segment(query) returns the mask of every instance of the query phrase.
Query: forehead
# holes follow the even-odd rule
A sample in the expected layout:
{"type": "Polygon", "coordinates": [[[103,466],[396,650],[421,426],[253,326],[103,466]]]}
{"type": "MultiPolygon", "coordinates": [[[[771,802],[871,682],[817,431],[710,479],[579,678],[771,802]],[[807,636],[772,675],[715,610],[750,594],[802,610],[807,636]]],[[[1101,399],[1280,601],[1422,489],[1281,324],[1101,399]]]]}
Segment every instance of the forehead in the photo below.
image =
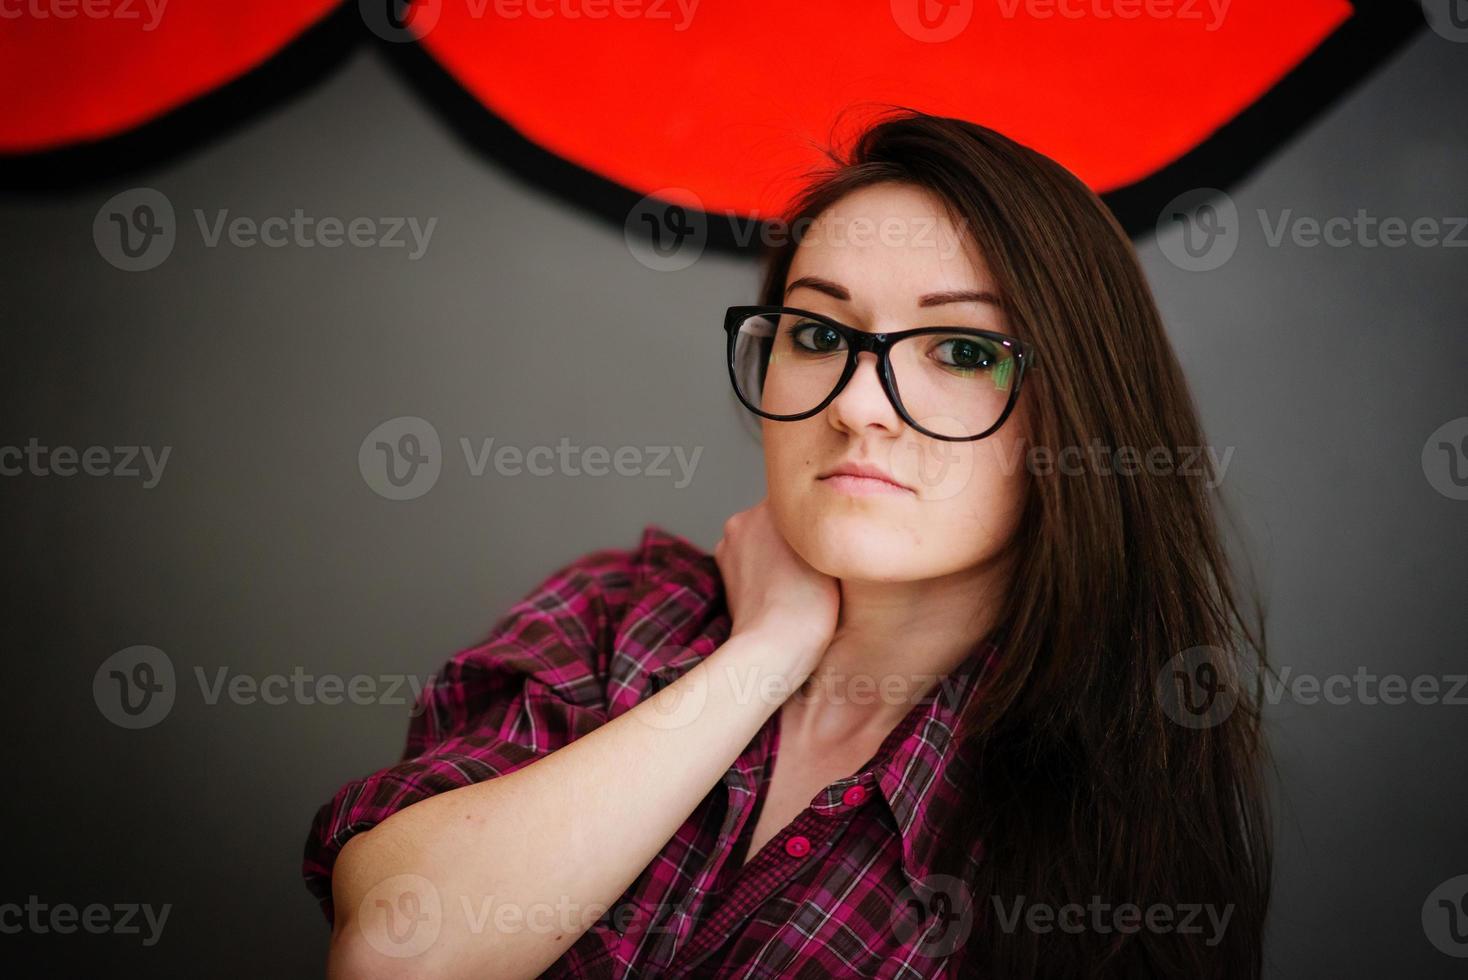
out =
{"type": "Polygon", "coordinates": [[[808,274],[840,281],[852,292],[854,302],[866,297],[874,301],[895,293],[920,293],[948,290],[996,288],[989,270],[958,217],[949,215],[941,197],[914,185],[889,182],[865,187],[845,196],[821,213],[806,229],[794,254],[787,282],[808,274]]]}

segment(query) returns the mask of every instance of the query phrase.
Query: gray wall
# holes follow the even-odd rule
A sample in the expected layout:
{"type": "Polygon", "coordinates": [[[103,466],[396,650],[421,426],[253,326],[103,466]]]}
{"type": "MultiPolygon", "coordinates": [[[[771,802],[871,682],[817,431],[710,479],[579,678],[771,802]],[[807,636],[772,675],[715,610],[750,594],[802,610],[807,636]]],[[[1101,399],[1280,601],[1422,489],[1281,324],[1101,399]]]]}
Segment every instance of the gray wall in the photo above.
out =
{"type": "MultiPolygon", "coordinates": [[[[196,675],[426,675],[484,631],[551,567],[599,546],[630,545],[651,521],[712,547],[724,518],[762,495],[761,451],[727,397],[718,323],[724,305],[753,299],[755,267],[710,253],[680,272],[658,272],[638,262],[621,235],[508,178],[462,147],[366,52],[317,89],[245,130],[159,171],[70,199],[0,203],[0,250],[4,263],[0,445],[172,447],[158,485],[123,476],[4,476],[4,648],[10,778],[3,901],[172,905],[156,946],[127,935],[0,936],[0,949],[22,941],[60,975],[102,962],[128,975],[320,975],[327,930],[298,873],[311,814],[342,782],[395,760],[409,715],[403,704],[210,703],[196,675]],[[312,216],[437,218],[426,254],[415,262],[405,249],[205,246],[192,212],[288,216],[297,206],[312,216]],[[459,438],[520,446],[674,447],[700,455],[689,486],[672,476],[471,475],[459,438]],[[140,184],[158,188],[177,210],[177,240],[167,260],[145,273],[122,272],[101,258],[90,229],[106,198],[140,184]],[[415,500],[386,500],[359,467],[359,445],[377,424],[400,415],[428,419],[444,443],[438,482],[415,500]],[[136,644],[164,650],[179,679],[171,711],[150,728],[124,729],[101,712],[92,684],[104,659],[136,644]]],[[[1461,122],[1468,49],[1429,32],[1231,194],[1240,216],[1235,254],[1211,271],[1183,271],[1151,240],[1138,244],[1216,446],[1233,448],[1225,485],[1245,520],[1272,608],[1272,655],[1297,674],[1463,672],[1468,505],[1435,490],[1422,459],[1430,432],[1468,413],[1465,252],[1445,247],[1269,246],[1256,215],[1447,217],[1468,213],[1468,134],[1461,122]]],[[[1463,962],[1433,948],[1420,918],[1429,891],[1468,869],[1464,824],[1468,706],[1363,704],[1282,703],[1269,710],[1281,781],[1277,903],[1270,949],[1271,978],[1461,975],[1463,962]]]]}

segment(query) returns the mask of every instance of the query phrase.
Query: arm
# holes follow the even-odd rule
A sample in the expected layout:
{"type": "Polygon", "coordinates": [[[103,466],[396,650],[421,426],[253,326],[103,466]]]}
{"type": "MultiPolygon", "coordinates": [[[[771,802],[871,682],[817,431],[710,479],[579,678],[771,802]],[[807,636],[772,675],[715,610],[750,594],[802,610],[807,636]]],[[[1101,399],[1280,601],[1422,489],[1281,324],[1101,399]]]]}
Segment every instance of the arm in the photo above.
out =
{"type": "Polygon", "coordinates": [[[775,675],[784,683],[775,689],[787,696],[813,671],[834,628],[840,594],[834,581],[805,565],[778,535],[763,504],[730,519],[716,552],[735,623],[728,642],[658,694],[584,736],[513,772],[443,792],[405,807],[347,842],[337,858],[331,888],[336,912],[329,964],[330,977],[530,977],[550,966],[593,925],[649,864],[779,704],[748,695],[762,676],[775,675]],[[432,915],[424,921],[426,948],[398,957],[389,910],[432,915]],[[496,916],[501,909],[518,913],[517,926],[501,927],[496,916]],[[418,893],[403,904],[403,884],[418,893]]]}
{"type": "Polygon", "coordinates": [[[794,655],[766,637],[738,635],[656,695],[584,737],[513,773],[435,796],[397,812],[375,828],[348,841],[338,858],[332,887],[336,914],[329,976],[534,977],[554,962],[593,925],[651,862],[779,704],[736,694],[749,691],[748,678],[776,672],[794,690],[810,657],[794,655]],[[421,955],[398,959],[379,952],[393,947],[386,914],[359,915],[359,908],[377,883],[396,875],[417,875],[431,882],[440,904],[437,939],[421,955]],[[494,910],[506,902],[522,913],[518,930],[493,928],[494,910]],[[671,718],[688,723],[668,728],[671,718]]]}

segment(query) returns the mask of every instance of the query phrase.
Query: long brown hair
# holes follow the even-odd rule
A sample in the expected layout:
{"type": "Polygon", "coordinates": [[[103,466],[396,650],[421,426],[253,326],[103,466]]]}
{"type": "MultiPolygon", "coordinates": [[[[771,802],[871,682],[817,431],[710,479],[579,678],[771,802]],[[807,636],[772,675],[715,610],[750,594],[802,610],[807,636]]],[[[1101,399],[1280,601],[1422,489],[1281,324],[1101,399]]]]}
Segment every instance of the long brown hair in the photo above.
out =
{"type": "MultiPolygon", "coordinates": [[[[1266,753],[1259,722],[1259,685],[1265,666],[1262,605],[1256,595],[1246,615],[1221,529],[1225,511],[1211,459],[1204,452],[1191,472],[1036,468],[1014,546],[1014,575],[1002,615],[1003,649],[955,734],[977,777],[965,789],[964,821],[941,842],[953,854],[984,853],[971,886],[976,931],[959,952],[966,976],[1071,978],[1098,977],[1257,978],[1261,975],[1263,928],[1270,888],[1271,848],[1264,784],[1266,753]],[[1109,905],[1166,906],[1178,920],[1198,905],[1230,916],[1221,938],[1173,929],[1000,929],[995,902],[1086,906],[1094,897],[1109,905]],[[1230,713],[1210,724],[1183,724],[1167,708],[1175,666],[1198,649],[1209,651],[1207,668],[1237,699],[1230,713]]],[[[981,125],[892,106],[811,176],[784,218],[795,234],[768,250],[762,303],[780,305],[801,229],[851,191],[884,181],[915,185],[936,194],[995,275],[1012,333],[1038,349],[1037,369],[1025,378],[1033,447],[1160,447],[1177,454],[1206,446],[1197,412],[1130,241],[1104,203],[1081,180],[1054,161],[981,125]]]]}

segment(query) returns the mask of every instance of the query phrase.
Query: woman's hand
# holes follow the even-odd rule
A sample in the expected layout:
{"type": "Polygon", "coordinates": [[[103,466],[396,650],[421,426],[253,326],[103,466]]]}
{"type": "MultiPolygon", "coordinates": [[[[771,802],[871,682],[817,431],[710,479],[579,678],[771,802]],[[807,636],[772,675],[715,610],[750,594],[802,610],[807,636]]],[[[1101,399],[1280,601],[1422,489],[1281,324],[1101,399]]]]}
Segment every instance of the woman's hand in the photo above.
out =
{"type": "Polygon", "coordinates": [[[722,576],[733,625],[730,635],[759,634],[794,655],[808,657],[812,670],[831,642],[837,623],[841,597],[838,580],[815,570],[795,552],[775,525],[767,497],[751,508],[734,514],[724,524],[723,535],[713,551],[722,576]]]}

